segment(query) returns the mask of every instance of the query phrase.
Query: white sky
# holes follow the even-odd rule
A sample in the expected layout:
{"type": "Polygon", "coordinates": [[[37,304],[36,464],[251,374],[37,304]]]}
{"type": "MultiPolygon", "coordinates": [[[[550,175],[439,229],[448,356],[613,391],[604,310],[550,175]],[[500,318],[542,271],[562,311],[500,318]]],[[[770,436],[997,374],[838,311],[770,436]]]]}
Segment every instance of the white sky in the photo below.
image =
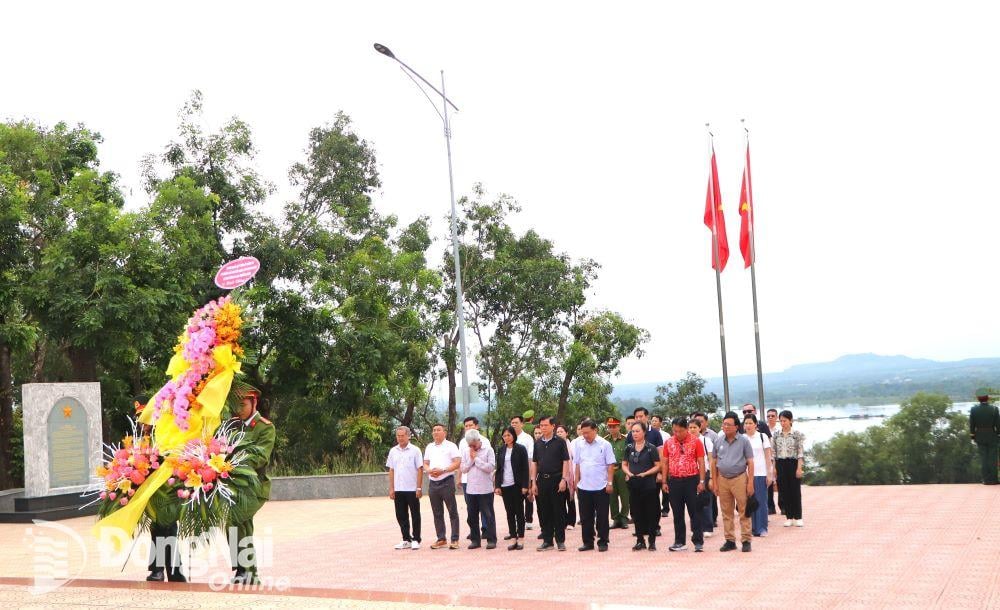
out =
{"type": "Polygon", "coordinates": [[[261,172],[283,189],[268,205],[274,211],[287,196],[286,168],[301,157],[308,131],[344,109],[377,150],[384,187],[377,205],[405,221],[431,214],[438,235],[447,234],[447,169],[439,119],[413,84],[371,45],[380,41],[433,82],[445,68],[450,96],[463,111],[453,119],[456,190],[466,194],[474,181],[515,196],[525,208],[515,226],[536,229],[572,255],[593,257],[604,266],[591,298],[595,306],[617,310],[653,333],[645,358],[624,363],[619,383],[668,380],[692,369],[707,377],[721,375],[714,276],[710,267],[710,232],[701,224],[708,168],[705,122],[713,123],[732,255],[722,279],[731,375],[755,370],[749,271],[741,269],[737,201],[742,165],[742,116],[752,130],[761,330],[765,371],[865,351],[942,359],[995,356],[1000,338],[998,263],[998,61],[997,9],[985,2],[687,3],[564,2],[446,3],[415,2],[259,3],[238,2],[58,3],[38,2],[5,5],[0,117],[85,123],[106,137],[100,154],[105,168],[121,173],[135,206],[146,198],[137,184],[140,156],[159,151],[175,134],[178,109],[194,87],[204,91],[207,118],[215,125],[236,114],[254,129],[261,172]]]}

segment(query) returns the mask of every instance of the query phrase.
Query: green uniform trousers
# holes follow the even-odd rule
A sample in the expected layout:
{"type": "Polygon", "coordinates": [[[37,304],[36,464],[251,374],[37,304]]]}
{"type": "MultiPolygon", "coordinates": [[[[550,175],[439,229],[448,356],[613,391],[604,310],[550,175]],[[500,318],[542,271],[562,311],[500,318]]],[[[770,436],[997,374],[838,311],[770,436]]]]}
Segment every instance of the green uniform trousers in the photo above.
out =
{"type": "Polygon", "coordinates": [[[983,483],[998,483],[998,453],[1000,453],[1000,444],[995,441],[991,443],[981,443],[977,441],[981,464],[983,483]]]}
{"type": "Polygon", "coordinates": [[[620,468],[614,471],[611,499],[610,497],[610,508],[612,524],[623,524],[627,525],[630,513],[630,494],[625,479],[624,471],[620,468]]]}

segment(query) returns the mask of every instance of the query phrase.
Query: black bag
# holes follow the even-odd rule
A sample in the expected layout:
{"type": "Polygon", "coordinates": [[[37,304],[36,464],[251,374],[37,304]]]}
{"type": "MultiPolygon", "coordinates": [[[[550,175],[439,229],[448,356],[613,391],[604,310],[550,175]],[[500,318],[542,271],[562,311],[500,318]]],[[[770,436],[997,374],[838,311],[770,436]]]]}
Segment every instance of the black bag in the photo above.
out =
{"type": "Polygon", "coordinates": [[[746,507],[744,512],[746,517],[751,517],[754,511],[758,509],[760,505],[755,495],[750,495],[747,499],[746,507]]]}

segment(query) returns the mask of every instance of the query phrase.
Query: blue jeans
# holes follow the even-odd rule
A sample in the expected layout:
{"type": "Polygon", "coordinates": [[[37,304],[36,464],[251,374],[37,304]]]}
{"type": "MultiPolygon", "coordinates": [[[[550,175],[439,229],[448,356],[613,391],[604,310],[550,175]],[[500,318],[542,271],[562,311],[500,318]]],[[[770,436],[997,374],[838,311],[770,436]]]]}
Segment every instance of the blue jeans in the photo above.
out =
{"type": "Polygon", "coordinates": [[[754,476],[754,496],[758,502],[758,509],[751,514],[752,529],[753,536],[758,536],[768,531],[767,481],[767,476],[754,476]]]}

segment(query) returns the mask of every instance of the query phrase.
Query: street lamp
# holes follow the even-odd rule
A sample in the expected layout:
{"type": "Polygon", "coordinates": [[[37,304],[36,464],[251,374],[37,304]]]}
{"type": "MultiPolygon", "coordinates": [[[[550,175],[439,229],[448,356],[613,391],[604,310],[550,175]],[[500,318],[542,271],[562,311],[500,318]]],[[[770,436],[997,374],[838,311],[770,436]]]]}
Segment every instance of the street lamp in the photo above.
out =
{"type": "MultiPolygon", "coordinates": [[[[441,91],[436,88],[422,76],[394,55],[389,48],[376,42],[373,46],[377,52],[397,62],[412,81],[416,77],[442,98],[442,106],[440,111],[428,95],[428,99],[442,120],[447,151],[450,194],[451,200],[451,232],[455,270],[456,312],[458,323],[460,345],[461,365],[463,418],[469,416],[469,390],[465,328],[463,288],[461,274],[460,257],[457,228],[457,216],[452,166],[450,121],[448,114],[449,104],[456,113],[458,108],[445,94],[444,72],[441,70],[441,91]]],[[[426,97],[426,91],[414,80],[426,97]]]]}

